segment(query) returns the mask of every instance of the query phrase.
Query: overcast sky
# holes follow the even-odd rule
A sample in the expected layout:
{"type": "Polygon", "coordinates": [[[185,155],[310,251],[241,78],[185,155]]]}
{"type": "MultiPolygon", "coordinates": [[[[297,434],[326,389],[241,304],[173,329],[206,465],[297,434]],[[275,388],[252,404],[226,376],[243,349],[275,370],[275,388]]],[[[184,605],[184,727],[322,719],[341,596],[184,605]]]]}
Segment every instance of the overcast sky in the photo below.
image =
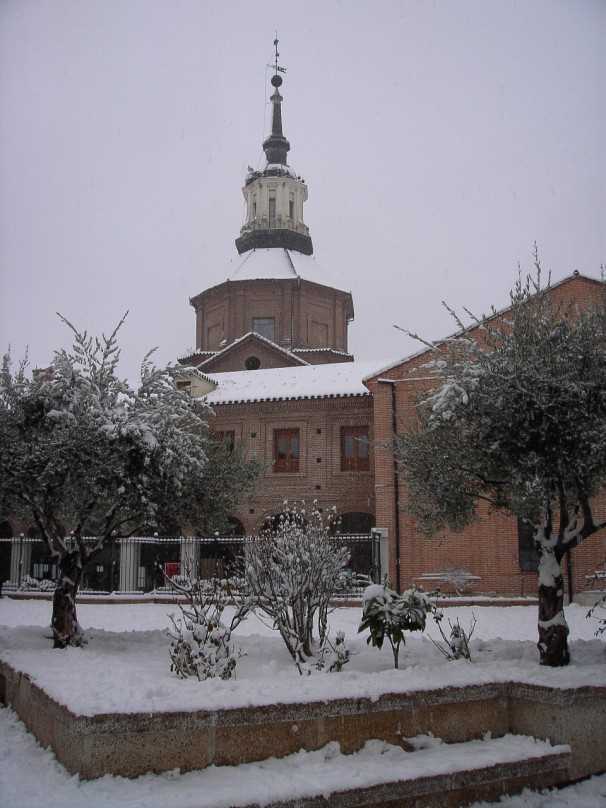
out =
{"type": "Polygon", "coordinates": [[[0,5],[0,349],[11,346],[18,357],[28,344],[33,365],[44,365],[69,336],[54,314],[58,310],[92,333],[111,329],[126,308],[131,311],[123,333],[123,373],[133,377],[146,348],[159,345],[158,361],[173,361],[195,344],[195,317],[188,298],[225,278],[243,216],[241,188],[247,165],[261,165],[261,140],[270,121],[267,92],[274,31],[279,30],[281,59],[288,69],[283,87],[284,130],[291,143],[290,163],[310,186],[306,214],[318,262],[354,297],[355,320],[350,329],[350,347],[360,359],[382,362],[417,350],[392,322],[437,339],[453,328],[439,301],[480,311],[505,305],[519,262],[528,269],[534,240],[555,281],[575,270],[597,277],[606,256],[606,2],[602,0],[461,0],[380,2],[207,2],[200,0],[4,0],[0,5]]]}

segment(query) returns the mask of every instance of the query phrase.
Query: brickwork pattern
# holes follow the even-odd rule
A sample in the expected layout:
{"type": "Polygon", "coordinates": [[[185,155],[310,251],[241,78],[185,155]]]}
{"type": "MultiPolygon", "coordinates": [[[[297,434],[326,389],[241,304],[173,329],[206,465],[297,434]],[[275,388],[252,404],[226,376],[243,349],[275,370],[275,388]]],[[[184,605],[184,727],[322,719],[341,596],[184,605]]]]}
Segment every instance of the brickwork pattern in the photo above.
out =
{"type": "Polygon", "coordinates": [[[240,444],[248,456],[258,458],[264,468],[255,493],[233,516],[242,522],[247,533],[252,533],[262,526],[267,516],[282,512],[285,500],[311,502],[318,499],[318,506],[326,510],[334,506],[339,513],[358,512],[375,514],[373,467],[373,432],[372,401],[370,396],[345,396],[338,398],[311,399],[249,403],[216,406],[212,424],[213,431],[234,431],[236,443],[240,444]],[[341,471],[340,446],[340,426],[365,426],[369,427],[370,446],[370,471],[341,471]],[[275,429],[299,429],[300,439],[299,472],[277,474],[273,469],[273,433],[275,429]]]}
{"type": "MultiPolygon", "coordinates": [[[[506,514],[491,512],[483,505],[478,507],[478,520],[460,533],[446,530],[430,539],[420,531],[414,519],[407,513],[408,492],[401,480],[398,486],[399,518],[399,578],[403,588],[419,581],[421,575],[451,568],[463,568],[480,578],[469,586],[469,592],[520,595],[534,594],[537,590],[537,577],[534,572],[521,572],[519,562],[517,520],[506,514]]],[[[419,369],[427,362],[427,354],[423,353],[369,379],[367,385],[374,398],[374,412],[376,525],[388,528],[390,540],[390,578],[397,581],[396,512],[393,455],[390,447],[393,437],[392,386],[395,390],[397,431],[404,431],[414,423],[416,403],[419,395],[430,386],[419,369]],[[394,385],[379,380],[395,381],[394,385]]],[[[606,531],[601,531],[588,539],[571,554],[571,575],[575,594],[591,586],[591,574],[606,562],[606,531]]],[[[552,289],[551,293],[558,304],[572,302],[581,310],[596,303],[605,290],[601,283],[579,276],[573,276],[552,289]]],[[[595,514],[598,519],[606,518],[606,492],[602,492],[595,502],[595,514]]]]}
{"type": "Polygon", "coordinates": [[[205,291],[190,300],[196,311],[196,349],[201,350],[217,350],[225,339],[227,344],[251,331],[253,318],[275,318],[275,342],[284,347],[328,347],[347,352],[347,337],[348,321],[353,315],[353,306],[350,293],[300,279],[274,279],[270,280],[228,281],[205,291]]]}

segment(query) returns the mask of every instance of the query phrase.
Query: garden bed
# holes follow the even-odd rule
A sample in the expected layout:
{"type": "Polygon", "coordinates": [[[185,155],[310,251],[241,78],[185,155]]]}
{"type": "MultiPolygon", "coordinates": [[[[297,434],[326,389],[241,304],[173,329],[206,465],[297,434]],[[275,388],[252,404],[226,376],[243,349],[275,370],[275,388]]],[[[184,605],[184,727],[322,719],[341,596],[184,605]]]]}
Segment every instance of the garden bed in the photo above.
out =
{"type": "MultiPolygon", "coordinates": [[[[606,728],[606,661],[603,641],[591,638],[595,626],[584,619],[585,609],[568,608],[573,635],[586,637],[572,642],[573,664],[563,669],[540,668],[534,641],[509,639],[513,636],[531,637],[537,612],[529,607],[483,610],[472,645],[473,662],[447,662],[427,636],[411,636],[402,655],[402,670],[393,670],[390,651],[371,649],[356,632],[360,612],[343,608],[332,614],[331,631],[345,630],[353,656],[342,673],[299,676],[278,636],[252,616],[235,635],[245,655],[239,660],[236,680],[179,680],[168,669],[168,636],[157,625],[167,624],[166,607],[150,605],[81,607],[80,616],[90,638],[87,647],[52,650],[42,602],[0,604],[0,623],[35,622],[39,625],[3,627],[0,633],[7,697],[38,737],[58,750],[59,737],[63,732],[64,761],[69,768],[95,777],[107,770],[132,775],[142,771],[200,767],[213,763],[242,762],[241,749],[251,749],[255,760],[304,748],[314,749],[336,739],[350,752],[374,736],[397,743],[398,733],[408,736],[429,731],[451,741],[515,731],[572,744],[576,774],[606,770],[606,761],[595,760],[596,747],[606,748],[606,737],[600,744],[595,740],[606,728]],[[90,755],[90,764],[67,760],[74,751],[90,755]],[[140,750],[138,762],[127,748],[132,741],[140,750]],[[592,760],[576,758],[583,747],[592,760]],[[44,730],[44,713],[53,712],[44,730]]],[[[460,609],[451,612],[465,622],[472,610],[460,609]]]]}

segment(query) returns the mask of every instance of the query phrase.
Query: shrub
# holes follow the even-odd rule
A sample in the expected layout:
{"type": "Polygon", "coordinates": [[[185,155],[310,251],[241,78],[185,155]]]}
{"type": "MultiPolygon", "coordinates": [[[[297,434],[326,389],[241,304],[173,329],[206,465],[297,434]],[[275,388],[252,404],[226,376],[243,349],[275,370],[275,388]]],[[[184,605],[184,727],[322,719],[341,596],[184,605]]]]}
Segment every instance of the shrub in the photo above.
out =
{"type": "Polygon", "coordinates": [[[238,658],[243,654],[232,642],[232,633],[251,610],[249,601],[242,596],[242,580],[235,578],[201,580],[194,578],[191,573],[168,580],[174,590],[185,597],[186,603],[179,606],[181,616],[170,615],[172,627],[167,631],[172,640],[169,650],[171,669],[180,678],[196,677],[200,681],[211,678],[230,679],[234,673],[238,658]],[[228,626],[223,621],[223,614],[227,605],[232,602],[236,603],[235,612],[228,626]]]}
{"type": "Polygon", "coordinates": [[[304,672],[307,659],[313,656],[313,630],[317,624],[320,647],[325,643],[329,605],[338,588],[341,574],[349,559],[349,551],[330,540],[331,517],[325,520],[315,506],[308,516],[303,506],[287,508],[277,525],[247,544],[245,571],[247,592],[255,605],[255,611],[269,618],[272,627],[279,632],[300,673],[304,672]]]}
{"type": "Polygon", "coordinates": [[[359,633],[367,629],[371,632],[366,642],[380,649],[386,637],[391,645],[395,668],[399,668],[399,653],[400,645],[405,642],[404,631],[421,631],[425,629],[427,615],[433,608],[428,596],[415,588],[407,590],[403,594],[398,594],[386,585],[373,584],[365,590],[362,619],[358,631],[359,633]]]}

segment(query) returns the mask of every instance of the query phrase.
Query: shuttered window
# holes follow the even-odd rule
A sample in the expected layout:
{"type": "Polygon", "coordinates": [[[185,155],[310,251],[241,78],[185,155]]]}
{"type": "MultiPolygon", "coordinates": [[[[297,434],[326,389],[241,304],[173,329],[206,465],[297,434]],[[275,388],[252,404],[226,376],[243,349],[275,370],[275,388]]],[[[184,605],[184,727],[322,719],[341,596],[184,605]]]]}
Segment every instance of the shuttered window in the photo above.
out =
{"type": "Polygon", "coordinates": [[[300,445],[299,429],[280,429],[274,431],[274,472],[280,473],[289,472],[299,472],[299,467],[300,445]]]}
{"type": "Polygon", "coordinates": [[[369,434],[367,426],[346,426],[341,428],[341,471],[369,471],[369,434]]]}

